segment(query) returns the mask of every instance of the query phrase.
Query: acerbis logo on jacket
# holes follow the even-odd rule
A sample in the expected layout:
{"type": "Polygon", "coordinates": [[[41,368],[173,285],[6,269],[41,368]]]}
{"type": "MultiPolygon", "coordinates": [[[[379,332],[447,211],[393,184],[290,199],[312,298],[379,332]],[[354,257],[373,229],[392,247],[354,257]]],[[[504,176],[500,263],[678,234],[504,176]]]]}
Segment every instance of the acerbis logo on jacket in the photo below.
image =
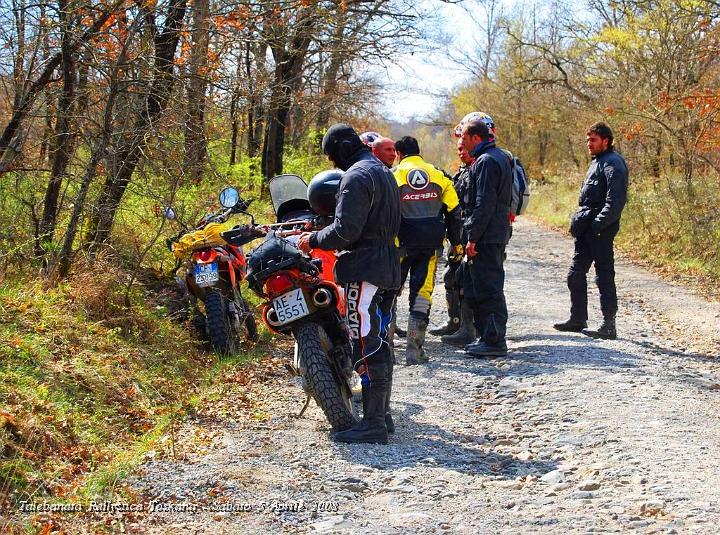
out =
{"type": "Polygon", "coordinates": [[[458,198],[450,180],[442,172],[423,160],[420,155],[405,157],[395,169],[394,173],[400,193],[402,219],[398,237],[400,246],[415,249],[433,249],[441,246],[445,235],[445,226],[443,218],[444,208],[449,212],[458,205],[458,198]]]}

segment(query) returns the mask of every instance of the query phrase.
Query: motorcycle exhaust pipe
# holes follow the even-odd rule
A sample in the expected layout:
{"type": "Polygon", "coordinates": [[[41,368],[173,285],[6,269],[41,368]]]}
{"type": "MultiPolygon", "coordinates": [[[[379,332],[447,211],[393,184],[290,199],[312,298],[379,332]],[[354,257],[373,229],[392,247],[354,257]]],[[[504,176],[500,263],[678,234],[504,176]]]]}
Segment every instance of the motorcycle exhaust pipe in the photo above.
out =
{"type": "Polygon", "coordinates": [[[319,288],[313,293],[312,298],[313,303],[318,307],[323,308],[328,306],[331,304],[333,296],[330,290],[323,288],[319,288]]]}
{"type": "Polygon", "coordinates": [[[267,311],[266,316],[267,321],[270,325],[272,327],[279,327],[281,324],[277,316],[277,314],[274,308],[270,307],[267,311]]]}

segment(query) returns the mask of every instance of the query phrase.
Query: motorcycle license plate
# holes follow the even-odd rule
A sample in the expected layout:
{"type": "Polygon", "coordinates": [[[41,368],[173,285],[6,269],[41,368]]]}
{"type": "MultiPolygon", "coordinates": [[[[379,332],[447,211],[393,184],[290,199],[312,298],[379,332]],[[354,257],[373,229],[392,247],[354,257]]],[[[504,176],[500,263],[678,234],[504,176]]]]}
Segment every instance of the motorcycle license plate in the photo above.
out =
{"type": "Polygon", "coordinates": [[[285,324],[293,321],[297,319],[308,315],[309,311],[302,290],[298,288],[280,296],[273,300],[273,306],[280,324],[285,324]]]}
{"type": "Polygon", "coordinates": [[[203,287],[211,285],[219,280],[218,263],[212,263],[208,264],[195,264],[195,282],[197,286],[203,287]]]}

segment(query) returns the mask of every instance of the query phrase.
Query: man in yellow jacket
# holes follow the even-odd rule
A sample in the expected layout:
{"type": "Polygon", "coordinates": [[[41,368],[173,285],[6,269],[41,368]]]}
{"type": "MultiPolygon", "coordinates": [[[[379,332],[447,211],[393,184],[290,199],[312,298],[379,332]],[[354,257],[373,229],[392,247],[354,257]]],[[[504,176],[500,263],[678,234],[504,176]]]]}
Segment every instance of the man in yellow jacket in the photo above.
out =
{"type": "Polygon", "coordinates": [[[427,361],[422,348],[429,319],[438,253],[442,248],[446,234],[453,247],[461,243],[462,227],[458,197],[451,181],[440,171],[421,157],[417,139],[406,135],[395,143],[399,163],[393,172],[400,190],[401,210],[401,223],[398,238],[401,254],[401,279],[403,283],[410,275],[410,313],[407,332],[406,364],[411,365],[427,361]]]}

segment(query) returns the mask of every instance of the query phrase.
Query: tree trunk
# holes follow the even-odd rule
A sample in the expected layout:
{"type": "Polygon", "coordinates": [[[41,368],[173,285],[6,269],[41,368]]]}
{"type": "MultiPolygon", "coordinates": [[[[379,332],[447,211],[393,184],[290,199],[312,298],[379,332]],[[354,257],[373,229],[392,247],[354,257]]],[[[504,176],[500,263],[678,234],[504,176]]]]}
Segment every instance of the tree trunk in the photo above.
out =
{"type": "Polygon", "coordinates": [[[108,240],[111,231],[117,209],[141,157],[147,141],[147,135],[153,123],[166,107],[173,88],[174,80],[173,72],[175,55],[186,7],[186,0],[170,0],[163,31],[156,34],[154,39],[155,45],[154,73],[150,89],[135,121],[134,128],[115,153],[113,171],[107,177],[97,203],[97,207],[91,219],[88,237],[90,248],[95,248],[108,240]]]}
{"type": "Polygon", "coordinates": [[[205,130],[205,105],[207,82],[208,52],[209,42],[209,0],[193,0],[193,7],[192,50],[191,54],[187,95],[187,115],[185,123],[185,167],[188,171],[192,182],[198,184],[202,176],[207,155],[207,142],[205,130]]]}
{"type": "Polygon", "coordinates": [[[271,101],[271,111],[268,118],[262,161],[263,174],[267,182],[274,176],[282,173],[283,165],[283,157],[285,137],[285,131],[289,115],[291,100],[289,92],[286,88],[280,88],[279,94],[274,97],[271,101]]]}
{"type": "Polygon", "coordinates": [[[274,176],[283,172],[283,153],[285,133],[292,101],[292,96],[299,86],[301,81],[302,68],[312,37],[312,29],[315,23],[315,15],[311,12],[300,18],[295,26],[294,33],[287,42],[271,47],[276,65],[271,99],[267,116],[266,131],[262,159],[262,170],[265,180],[268,181],[274,176]]]}
{"type": "Polygon", "coordinates": [[[234,165],[236,162],[237,143],[238,131],[237,106],[238,96],[236,90],[231,100],[230,108],[231,126],[231,140],[230,165],[234,165]]]}
{"type": "MultiPolygon", "coordinates": [[[[262,145],[261,139],[263,135],[263,105],[257,89],[250,81],[254,79],[253,74],[253,62],[251,56],[251,44],[247,43],[245,51],[245,66],[246,78],[248,85],[247,130],[247,152],[249,157],[253,157],[257,155],[262,145]]],[[[265,69],[265,54],[266,48],[263,46],[258,46],[254,53],[255,69],[255,73],[258,73],[265,69]]]]}
{"type": "Polygon", "coordinates": [[[338,75],[346,55],[343,44],[343,38],[346,25],[345,10],[338,10],[337,15],[336,27],[331,42],[330,60],[322,76],[322,81],[321,96],[319,100],[318,114],[316,120],[316,126],[318,130],[322,132],[328,128],[331,114],[333,100],[337,97],[338,75]]]}
{"type": "Polygon", "coordinates": [[[63,180],[66,174],[67,167],[74,150],[76,136],[72,123],[75,105],[76,65],[74,55],[71,49],[70,23],[67,19],[68,7],[68,0],[59,0],[58,4],[62,31],[61,45],[62,59],[63,86],[61,95],[59,99],[55,126],[54,145],[52,151],[52,165],[50,177],[44,200],[43,214],[40,226],[40,235],[36,245],[35,254],[40,256],[45,254],[45,243],[53,240],[58,210],[58,200],[63,180]]]}

